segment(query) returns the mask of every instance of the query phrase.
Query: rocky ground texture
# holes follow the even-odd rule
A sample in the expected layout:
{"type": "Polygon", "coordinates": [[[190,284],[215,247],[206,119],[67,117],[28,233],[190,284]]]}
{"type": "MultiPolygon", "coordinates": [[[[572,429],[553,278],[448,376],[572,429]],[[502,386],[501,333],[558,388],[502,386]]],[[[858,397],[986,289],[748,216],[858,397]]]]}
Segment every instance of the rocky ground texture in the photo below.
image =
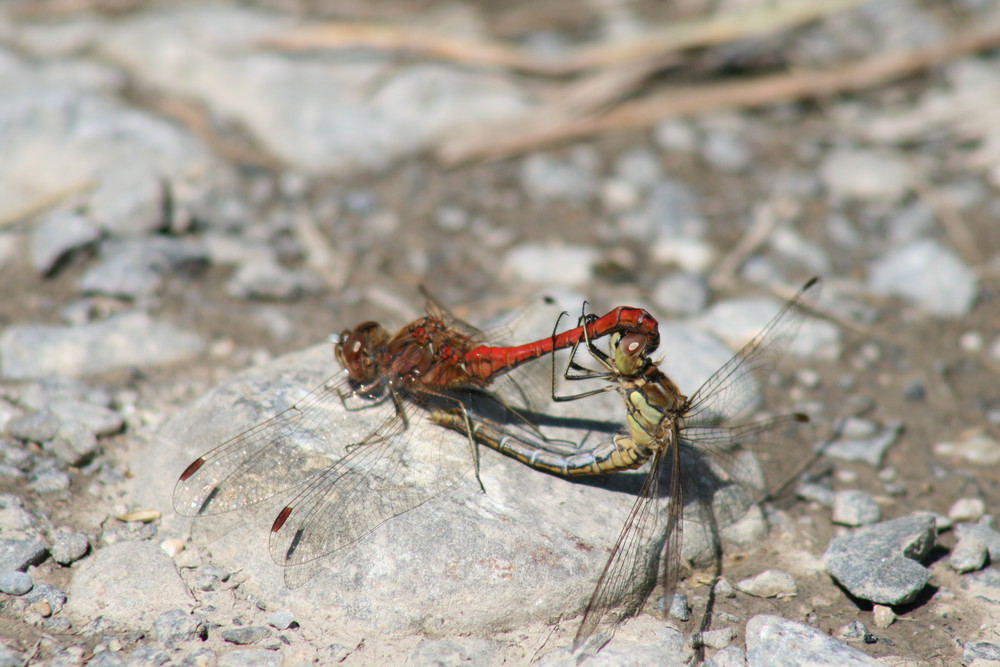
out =
{"type": "MultiPolygon", "coordinates": [[[[527,144],[501,160],[475,162],[471,145],[507,145],[551,109],[579,103],[547,76],[484,45],[513,44],[535,64],[582,52],[584,44],[637,43],[655,28],[706,14],[754,11],[770,2],[574,3],[338,3],[316,0],[206,3],[5,1],[0,8],[0,665],[568,664],[580,614],[636,495],[628,474],[586,484],[539,473],[489,450],[482,453],[479,478],[462,473],[444,494],[381,527],[329,562],[315,583],[290,589],[266,550],[273,505],[191,522],[174,514],[170,493],[191,459],[269,415],[336,370],[326,337],[368,319],[399,326],[422,313],[421,284],[464,318],[481,326],[544,295],[575,315],[585,298],[598,313],[621,303],[649,308],[661,322],[663,366],[688,393],[763,325],[810,275],[824,278],[821,298],[766,393],[771,414],[801,411],[811,416],[811,434],[780,457],[804,461],[823,450],[785,493],[730,531],[711,626],[698,636],[711,579],[698,563],[696,525],[685,526],[685,555],[692,560],[667,618],[657,597],[587,664],[683,664],[699,645],[710,664],[1000,665],[1000,390],[1000,122],[1000,53],[988,44],[861,90],[632,122],[617,121],[556,145],[527,144]]],[[[635,97],[681,81],[820,69],[948,44],[971,29],[1000,28],[1000,4],[990,0],[849,2],[814,21],[699,50],[629,90],[635,97]]],[[[419,424],[416,439],[440,440],[437,426],[419,424]]]]}

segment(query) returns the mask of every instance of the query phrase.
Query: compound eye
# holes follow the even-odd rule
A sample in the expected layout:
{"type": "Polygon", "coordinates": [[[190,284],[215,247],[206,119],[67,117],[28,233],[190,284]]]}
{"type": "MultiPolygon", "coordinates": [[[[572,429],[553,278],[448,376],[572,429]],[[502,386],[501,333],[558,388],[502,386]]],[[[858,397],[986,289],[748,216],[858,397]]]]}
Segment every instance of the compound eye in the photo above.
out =
{"type": "Polygon", "coordinates": [[[645,350],[649,338],[645,334],[634,332],[623,335],[619,344],[619,348],[623,354],[633,357],[640,356],[645,350]]]}

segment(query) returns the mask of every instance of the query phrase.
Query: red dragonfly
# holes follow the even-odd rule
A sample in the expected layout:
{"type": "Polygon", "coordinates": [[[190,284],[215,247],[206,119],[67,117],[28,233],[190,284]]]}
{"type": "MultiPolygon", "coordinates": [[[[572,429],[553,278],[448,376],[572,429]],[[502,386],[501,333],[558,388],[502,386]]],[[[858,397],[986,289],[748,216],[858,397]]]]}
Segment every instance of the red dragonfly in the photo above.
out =
{"type": "Polygon", "coordinates": [[[289,567],[304,564],[346,547],[386,521],[429,500],[456,481],[450,470],[471,468],[474,458],[467,452],[453,452],[441,442],[411,444],[415,424],[433,410],[465,410],[465,400],[474,395],[482,398],[491,383],[517,366],[548,353],[615,332],[632,332],[658,338],[656,320],[642,308],[621,307],[567,331],[522,346],[504,347],[481,344],[482,333],[430,301],[427,315],[406,325],[394,335],[373,321],[344,331],[335,341],[334,352],[346,375],[336,375],[281,413],[226,441],[191,463],[180,476],[173,493],[173,505],[179,515],[195,517],[230,512],[298,487],[298,492],[276,517],[271,527],[269,548],[276,563],[289,567]],[[325,451],[315,451],[319,442],[325,451]]]}

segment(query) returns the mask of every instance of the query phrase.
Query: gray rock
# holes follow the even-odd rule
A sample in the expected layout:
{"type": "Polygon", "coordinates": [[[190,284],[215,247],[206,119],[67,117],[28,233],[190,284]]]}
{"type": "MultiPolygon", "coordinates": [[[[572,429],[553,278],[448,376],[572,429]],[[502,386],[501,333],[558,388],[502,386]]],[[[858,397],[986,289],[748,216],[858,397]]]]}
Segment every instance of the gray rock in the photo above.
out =
{"type": "Polygon", "coordinates": [[[720,628],[698,633],[695,640],[704,646],[716,650],[720,650],[726,647],[733,639],[735,635],[733,628],[720,628]]]}
{"type": "Polygon", "coordinates": [[[868,285],[872,292],[884,296],[902,297],[931,314],[943,318],[964,318],[970,311],[978,293],[978,287],[976,275],[959,256],[937,241],[926,239],[893,249],[871,264],[868,285]]]}
{"type": "Polygon", "coordinates": [[[692,316],[703,312],[709,300],[709,288],[703,276],[684,272],[677,272],[669,275],[659,280],[653,288],[652,299],[655,305],[661,310],[670,315],[692,316]]]}
{"type": "Polygon", "coordinates": [[[928,235],[937,223],[933,209],[924,201],[919,199],[903,206],[893,212],[885,222],[891,247],[897,247],[917,240],[928,235]]]}
{"type": "Polygon", "coordinates": [[[214,651],[207,648],[202,648],[187,654],[180,663],[180,667],[207,667],[220,664],[214,651]]]}
{"type": "Polygon", "coordinates": [[[690,153],[695,150],[699,142],[698,131],[691,123],[683,119],[670,119],[657,124],[653,132],[654,140],[658,146],[671,153],[690,153]]]}
{"type": "Polygon", "coordinates": [[[207,265],[208,251],[200,244],[190,241],[161,236],[155,236],[126,240],[106,241],[101,246],[101,261],[85,272],[78,281],[78,289],[85,294],[98,294],[133,299],[140,299],[152,296],[160,290],[165,275],[182,270],[190,270],[207,265]]]}
{"type": "Polygon", "coordinates": [[[784,571],[773,569],[769,569],[752,578],[743,580],[736,584],[736,589],[753,596],[768,598],[772,597],[783,598],[797,596],[797,586],[793,577],[784,571]]]}
{"type": "Polygon", "coordinates": [[[836,496],[832,489],[824,485],[816,483],[804,482],[797,487],[796,493],[799,497],[805,500],[817,503],[822,506],[832,508],[834,504],[836,496]]]}
{"type": "Polygon", "coordinates": [[[746,667],[747,661],[746,653],[742,648],[734,646],[727,646],[713,655],[704,662],[705,667],[746,667]]]}
{"type": "Polygon", "coordinates": [[[978,539],[985,545],[989,552],[990,558],[994,563],[1000,562],[1000,532],[994,528],[994,518],[990,515],[986,515],[975,523],[960,523],[955,526],[955,531],[956,537],[960,540],[967,537],[973,537],[978,539]]]}
{"type": "Polygon", "coordinates": [[[390,67],[385,57],[337,58],[301,53],[291,58],[254,43],[298,24],[292,17],[248,7],[218,5],[155,8],[116,22],[98,44],[101,56],[125,67],[135,79],[177,97],[194,100],[216,115],[245,128],[258,143],[281,161],[305,172],[349,173],[387,168],[401,157],[430,148],[441,139],[515,117],[528,108],[524,96],[505,76],[485,70],[476,71],[423,61],[401,67],[390,67]],[[202,36],[180,53],[175,48],[179,40],[186,42],[192,33],[202,36]]]}
{"type": "Polygon", "coordinates": [[[888,420],[878,435],[870,438],[847,438],[835,440],[831,443],[817,443],[817,448],[822,448],[822,455],[844,461],[857,462],[862,462],[876,468],[880,466],[888,448],[895,443],[903,428],[902,422],[895,420],[888,420]]]}
{"type": "Polygon", "coordinates": [[[887,628],[894,623],[897,617],[891,607],[880,605],[874,605],[873,610],[873,620],[876,627],[882,629],[887,628]]]}
{"type": "MultiPolygon", "coordinates": [[[[433,620],[438,633],[483,632],[483,628],[518,628],[544,617],[583,608],[591,592],[589,586],[567,587],[566,582],[590,571],[596,581],[616,534],[607,526],[624,524],[635,495],[609,492],[604,484],[582,485],[532,470],[490,450],[481,451],[480,475],[486,494],[476,484],[465,438],[415,418],[406,434],[409,442],[427,443],[420,448],[444,458],[422,485],[443,478],[446,491],[406,513],[405,520],[390,520],[343,551],[318,562],[308,586],[289,589],[284,580],[300,576],[295,567],[285,572],[274,563],[268,549],[268,529],[285,499],[262,502],[234,513],[194,520],[195,541],[211,539],[213,560],[229,570],[240,569],[248,579],[240,588],[266,601],[269,607],[289,610],[304,627],[315,625],[402,632],[433,620]],[[602,513],[552,513],[554,502],[582,506],[599,502],[602,513]],[[533,522],[544,520],[552,529],[539,532],[533,522]]],[[[134,503],[169,508],[174,482],[185,465],[217,444],[289,406],[323,381],[333,369],[328,344],[243,373],[170,420],[137,459],[134,503]]],[[[302,445],[335,458],[342,456],[339,449],[367,434],[385,415],[384,410],[345,411],[335,400],[322,420],[327,426],[302,440],[302,445]]],[[[684,524],[685,543],[699,543],[707,525],[692,522],[684,524]]],[[[583,406],[591,418],[599,419],[605,404],[599,400],[583,406]]],[[[164,527],[184,531],[188,520],[166,516],[164,527]]],[[[621,412],[620,398],[610,397],[609,418],[621,412]]]]}
{"type": "Polygon", "coordinates": [[[948,512],[948,516],[954,523],[972,522],[977,521],[982,517],[985,512],[985,502],[980,498],[960,498],[954,502],[948,512]]]}
{"type": "Polygon", "coordinates": [[[599,259],[599,253],[593,248],[579,245],[529,242],[513,247],[507,251],[501,261],[503,274],[521,282],[547,286],[577,287],[588,284],[591,280],[594,267],[599,259]]]}
{"type": "Polygon", "coordinates": [[[248,299],[263,299],[285,301],[294,299],[306,294],[319,293],[323,288],[322,281],[315,275],[303,270],[289,269],[280,264],[272,254],[265,254],[241,263],[226,284],[226,293],[235,298],[248,299]]]}
{"type": "Polygon", "coordinates": [[[153,625],[156,638],[170,648],[175,648],[185,642],[207,639],[207,630],[204,619],[186,612],[180,609],[173,609],[159,615],[153,625]]]}
{"type": "Polygon", "coordinates": [[[537,201],[563,201],[582,203],[594,197],[598,191],[597,181],[592,168],[578,160],[557,158],[548,154],[535,153],[523,160],[520,171],[520,184],[530,197],[537,201]]]}
{"type": "Polygon", "coordinates": [[[910,185],[909,171],[905,161],[894,155],[872,151],[855,149],[839,149],[831,152],[820,165],[819,172],[825,187],[831,196],[842,199],[866,201],[883,201],[894,202],[900,199],[908,192],[910,185]]]}
{"type": "Polygon", "coordinates": [[[294,614],[288,611],[277,611],[270,614],[267,618],[267,624],[280,631],[290,628],[295,621],[294,614]]]}
{"type": "Polygon", "coordinates": [[[66,491],[70,488],[71,480],[70,476],[66,471],[55,469],[50,469],[40,470],[36,469],[32,474],[32,480],[29,486],[30,490],[38,494],[54,493],[66,491]]]}
{"type": "Polygon", "coordinates": [[[0,530],[5,531],[23,531],[35,525],[37,521],[33,515],[25,509],[22,498],[13,494],[0,494],[0,530]]]}
{"type": "Polygon", "coordinates": [[[858,650],[834,639],[819,629],[776,616],[758,615],[749,620],[746,627],[747,667],[815,667],[836,665],[843,667],[876,667],[882,663],[858,650]]]}
{"type": "Polygon", "coordinates": [[[60,210],[45,217],[33,227],[30,240],[30,254],[33,268],[42,275],[48,275],[56,270],[63,259],[74,251],[94,243],[100,236],[100,230],[76,212],[60,210]]]}
{"type": "Polygon", "coordinates": [[[681,621],[686,621],[690,619],[691,615],[690,606],[686,595],[679,593],[675,593],[672,597],[669,613],[671,617],[681,621]]]}
{"type": "Polygon", "coordinates": [[[673,239],[682,238],[702,238],[707,234],[708,224],[700,213],[699,197],[681,181],[670,179],[662,179],[650,192],[645,212],[649,222],[649,235],[645,237],[673,239]]]}
{"type": "Polygon", "coordinates": [[[645,148],[636,148],[628,151],[619,157],[615,164],[614,169],[617,176],[638,190],[647,190],[657,184],[663,176],[663,167],[658,157],[651,151],[645,148]]]}
{"type": "Polygon", "coordinates": [[[836,493],[834,499],[832,519],[834,523],[849,526],[862,526],[877,522],[881,517],[881,511],[878,505],[870,495],[860,490],[844,490],[836,493]]]}
{"type": "Polygon", "coordinates": [[[159,667],[170,664],[171,659],[171,653],[151,645],[144,645],[137,648],[129,654],[126,664],[130,667],[159,667]]]}
{"type": "Polygon", "coordinates": [[[70,375],[75,376],[103,373],[117,368],[142,367],[175,361],[200,354],[206,345],[199,336],[178,329],[166,323],[155,321],[146,313],[136,312],[114,316],[103,321],[72,327],[41,325],[12,325],[0,335],[0,360],[3,376],[12,379],[23,379],[53,375],[70,375]]]}
{"type": "Polygon", "coordinates": [[[781,255],[789,262],[804,268],[814,275],[829,275],[832,271],[832,263],[825,249],[820,244],[807,239],[788,225],[781,225],[774,230],[769,238],[769,243],[772,249],[781,255]]]}
{"type": "Polygon", "coordinates": [[[87,214],[89,219],[112,236],[143,236],[163,229],[167,225],[164,192],[164,179],[155,169],[140,163],[107,168],[102,172],[100,180],[88,203],[87,214]]]}
{"type": "Polygon", "coordinates": [[[226,652],[218,656],[216,667],[279,667],[282,663],[282,655],[278,652],[265,649],[240,649],[226,652]]]}
{"type": "Polygon", "coordinates": [[[850,622],[841,628],[837,634],[842,639],[848,641],[863,641],[866,637],[870,636],[868,630],[862,622],[856,620],[850,622]]]}
{"type": "Polygon", "coordinates": [[[989,466],[1000,464],[1000,442],[979,430],[958,441],[937,443],[933,447],[934,454],[944,457],[958,457],[974,464],[989,466]]]}
{"type": "Polygon", "coordinates": [[[33,656],[15,650],[9,647],[0,644],[0,664],[4,667],[23,667],[28,664],[28,660],[33,656]]]}
{"type": "Polygon", "coordinates": [[[98,443],[97,438],[93,431],[78,423],[72,422],[61,424],[58,434],[52,442],[52,451],[62,460],[66,463],[73,466],[82,466],[91,460],[98,450],[98,443]]]}
{"type": "Polygon", "coordinates": [[[824,564],[829,574],[854,596],[880,604],[895,605],[911,602],[925,586],[931,572],[920,564],[934,546],[936,533],[933,519],[927,516],[910,515],[905,517],[868,526],[832,540],[824,556],[824,564]]]}
{"type": "Polygon", "coordinates": [[[108,649],[99,648],[95,650],[93,655],[87,662],[88,667],[126,667],[125,659],[117,653],[108,649]]]}
{"type": "MultiPolygon", "coordinates": [[[[66,398],[54,398],[49,402],[48,408],[62,423],[61,428],[67,424],[76,424],[99,437],[103,437],[119,433],[125,424],[121,414],[100,404],[66,398]]],[[[97,400],[101,401],[101,396],[96,396],[97,400]]]]}
{"type": "MultiPolygon", "coordinates": [[[[102,181],[117,172],[151,171],[172,184],[183,182],[183,187],[174,188],[174,209],[179,211],[195,203],[220,183],[232,179],[232,172],[215,159],[200,143],[176,124],[119,103],[100,92],[63,80],[43,80],[43,66],[19,60],[7,51],[5,60],[4,93],[0,98],[0,155],[4,156],[0,169],[0,218],[62,192],[80,191],[85,198],[102,190],[102,181]],[[45,169],[45,165],[62,165],[61,169],[45,169]],[[44,171],[45,179],[38,177],[44,171]]],[[[115,192],[113,183],[109,195],[120,198],[128,194],[115,192]]]]}
{"type": "Polygon", "coordinates": [[[961,589],[967,591],[971,595],[984,600],[994,603],[1000,603],[1000,571],[993,567],[990,567],[978,572],[973,572],[962,577],[961,589]]]}
{"type": "Polygon", "coordinates": [[[971,663],[975,660],[990,661],[996,661],[1000,662],[1000,645],[988,642],[967,642],[963,648],[962,663],[967,664],[971,663]]]}
{"type": "Polygon", "coordinates": [[[229,628],[222,630],[221,635],[224,640],[228,642],[240,645],[244,645],[258,643],[267,639],[273,635],[273,630],[264,626],[244,626],[240,627],[229,628]]]}
{"type": "Polygon", "coordinates": [[[48,555],[48,551],[44,544],[34,540],[10,539],[0,539],[0,571],[18,570],[24,572],[29,566],[41,564],[48,555]]]}
{"type": "Polygon", "coordinates": [[[6,425],[7,434],[14,438],[28,442],[43,443],[51,441],[57,434],[62,422],[53,414],[47,410],[43,410],[12,419],[6,425]]]}
{"type": "Polygon", "coordinates": [[[706,133],[701,152],[703,158],[710,165],[718,169],[731,172],[742,172],[752,163],[753,155],[747,143],[739,133],[714,129],[706,133]]]}
{"type": "Polygon", "coordinates": [[[407,664],[423,667],[458,667],[471,664],[494,664],[497,660],[497,643],[472,637],[454,639],[429,639],[422,641],[410,655],[407,664]]]}
{"type": "Polygon", "coordinates": [[[85,534],[66,528],[59,528],[53,533],[52,538],[51,554],[54,561],[62,565],[69,565],[86,555],[90,547],[89,538],[85,534]]]}
{"type": "Polygon", "coordinates": [[[31,590],[34,584],[31,576],[25,572],[14,570],[8,570],[0,573],[0,592],[8,595],[19,596],[26,594],[31,590]]]}
{"type": "MultiPolygon", "coordinates": [[[[759,333],[779,311],[783,304],[778,301],[766,298],[749,298],[728,300],[716,303],[702,316],[694,321],[723,340],[733,349],[739,349],[759,333]]],[[[834,359],[840,355],[841,338],[840,329],[828,322],[806,317],[789,347],[789,354],[798,358],[813,358],[834,359]]]]}
{"type": "Polygon", "coordinates": [[[171,559],[153,543],[124,541],[101,548],[91,557],[84,560],[75,572],[70,585],[70,600],[67,611],[72,619],[77,619],[82,623],[91,618],[102,615],[131,629],[147,630],[164,608],[190,608],[194,601],[181,579],[171,559]]]}
{"type": "Polygon", "coordinates": [[[29,604],[33,604],[44,601],[46,602],[52,614],[58,614],[64,607],[67,601],[67,597],[66,593],[56,587],[44,582],[36,582],[30,591],[24,595],[24,600],[29,604]]]}

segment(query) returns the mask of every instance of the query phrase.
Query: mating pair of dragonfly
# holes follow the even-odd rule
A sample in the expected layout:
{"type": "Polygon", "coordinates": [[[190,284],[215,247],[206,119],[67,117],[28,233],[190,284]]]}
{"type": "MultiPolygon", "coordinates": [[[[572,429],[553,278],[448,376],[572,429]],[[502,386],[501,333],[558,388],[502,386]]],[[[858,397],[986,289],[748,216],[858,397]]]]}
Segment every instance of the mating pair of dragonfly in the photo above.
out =
{"type": "Polygon", "coordinates": [[[429,500],[453,483],[442,471],[422,470],[409,483],[400,481],[415,464],[414,449],[430,446],[409,436],[422,418],[465,434],[471,445],[484,444],[537,469],[563,476],[601,475],[648,466],[648,473],[586,608],[573,645],[577,649],[596,633],[603,644],[620,622],[639,612],[658,580],[669,600],[677,585],[680,560],[680,531],[684,508],[682,457],[711,466],[711,458],[731,459],[740,447],[752,447],[784,424],[807,420],[802,414],[735,426],[728,424],[746,412],[760,382],[766,380],[788,348],[819,289],[819,280],[813,277],[758,334],[692,394],[686,397],[652,357],[660,342],[657,320],[642,308],[618,307],[602,317],[584,313],[576,326],[537,341],[519,346],[488,346],[479,331],[431,303],[427,315],[407,325],[394,335],[370,321],[337,336],[334,351],[347,377],[336,376],[278,415],[224,442],[189,465],[178,480],[173,497],[175,511],[187,517],[229,512],[287,492],[295,496],[278,514],[270,529],[270,552],[279,566],[300,566],[346,548],[388,520],[429,500]],[[572,447],[545,437],[511,392],[496,396],[489,389],[522,364],[564,348],[571,351],[563,376],[568,381],[597,381],[597,387],[571,395],[557,395],[555,360],[552,366],[552,400],[565,402],[615,390],[625,403],[625,425],[599,443],[572,447]],[[337,441],[344,454],[319,466],[302,441],[337,441]],[[502,420],[483,401],[502,408],[502,420]],[[665,494],[660,479],[669,479],[665,494]]]}

